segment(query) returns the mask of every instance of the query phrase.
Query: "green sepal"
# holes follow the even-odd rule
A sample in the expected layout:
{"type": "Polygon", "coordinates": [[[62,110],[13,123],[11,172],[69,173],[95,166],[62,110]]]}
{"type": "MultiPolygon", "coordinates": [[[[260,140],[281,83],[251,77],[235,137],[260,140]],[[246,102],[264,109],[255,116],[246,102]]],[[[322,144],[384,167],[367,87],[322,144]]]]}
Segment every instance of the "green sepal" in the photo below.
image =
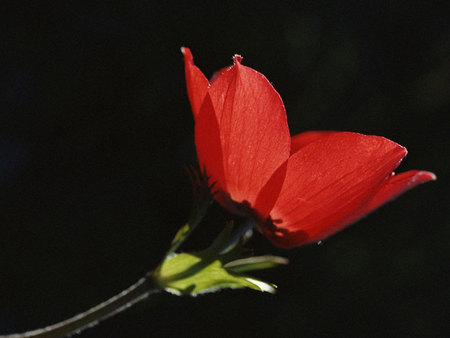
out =
{"type": "Polygon", "coordinates": [[[209,257],[208,250],[195,253],[182,253],[168,259],[161,265],[157,278],[158,284],[167,291],[176,294],[185,294],[194,295],[202,293],[213,292],[225,288],[243,288],[245,287],[260,291],[274,292],[275,288],[273,285],[245,275],[233,272],[224,268],[220,259],[212,259],[209,257]]]}
{"type": "Polygon", "coordinates": [[[287,265],[289,262],[289,260],[283,257],[267,255],[263,256],[258,256],[246,258],[238,259],[230,262],[224,265],[227,270],[232,271],[236,273],[245,272],[254,270],[258,270],[267,269],[275,267],[279,265],[287,265]]]}
{"type": "Polygon", "coordinates": [[[281,264],[287,264],[287,260],[280,257],[271,256],[249,257],[251,252],[243,247],[242,242],[239,238],[232,240],[233,223],[228,223],[208,249],[199,252],[175,254],[168,256],[153,274],[156,284],[162,289],[175,294],[193,295],[215,291],[226,288],[250,288],[258,291],[274,293],[277,286],[242,273],[246,271],[271,268],[281,264]]]}

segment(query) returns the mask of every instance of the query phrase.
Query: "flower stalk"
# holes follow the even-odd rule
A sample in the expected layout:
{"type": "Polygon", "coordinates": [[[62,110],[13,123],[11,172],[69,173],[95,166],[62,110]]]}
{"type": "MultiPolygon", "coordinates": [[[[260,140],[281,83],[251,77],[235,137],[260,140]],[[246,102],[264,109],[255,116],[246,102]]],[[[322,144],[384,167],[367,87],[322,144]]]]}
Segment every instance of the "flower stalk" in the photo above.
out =
{"type": "Polygon", "coordinates": [[[18,338],[31,337],[52,338],[70,336],[74,334],[78,334],[82,331],[93,326],[106,319],[119,313],[142,300],[146,299],[151,295],[160,291],[154,284],[150,273],[125,290],[114,296],[106,301],[99,304],[86,311],[76,315],[68,319],[46,327],[22,333],[2,336],[2,338],[18,338]]]}

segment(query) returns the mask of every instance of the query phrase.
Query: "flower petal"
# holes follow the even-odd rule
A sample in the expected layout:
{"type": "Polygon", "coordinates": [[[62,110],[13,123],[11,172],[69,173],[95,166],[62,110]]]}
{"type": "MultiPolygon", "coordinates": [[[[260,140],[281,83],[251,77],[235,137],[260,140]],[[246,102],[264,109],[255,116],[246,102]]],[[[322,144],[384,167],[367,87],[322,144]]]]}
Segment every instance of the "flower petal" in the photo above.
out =
{"type": "Polygon", "coordinates": [[[401,194],[409,190],[418,185],[432,180],[436,180],[436,174],[426,171],[413,170],[395,175],[394,174],[384,181],[375,194],[364,206],[359,215],[353,215],[354,217],[348,220],[349,224],[356,221],[370,212],[374,210],[383,204],[395,198],[401,194]]]}
{"type": "Polygon", "coordinates": [[[320,240],[329,236],[336,232],[336,228],[340,229],[347,225],[352,224],[376,209],[385,203],[391,200],[410,189],[420,184],[436,179],[436,176],[432,173],[424,171],[413,170],[397,175],[393,174],[389,177],[385,179],[383,183],[379,186],[374,195],[356,209],[351,212],[344,217],[333,227],[328,228],[323,231],[318,233],[313,236],[308,238],[308,242],[314,242],[320,240]]]}
{"type": "Polygon", "coordinates": [[[290,148],[290,139],[285,110],[281,98],[266,78],[261,74],[250,68],[240,65],[241,57],[235,55],[235,65],[227,70],[220,73],[210,87],[209,92],[216,113],[220,133],[223,161],[224,175],[227,185],[226,189],[232,200],[238,203],[246,201],[253,206],[258,193],[279,166],[288,159],[290,148]]]}
{"type": "Polygon", "coordinates": [[[269,234],[272,241],[277,245],[283,247],[290,247],[318,241],[329,236],[346,226],[353,223],[379,207],[383,204],[389,201],[410,189],[420,184],[436,179],[436,177],[432,172],[412,170],[398,175],[394,175],[385,180],[373,197],[361,205],[361,207],[355,210],[340,221],[338,230],[334,227],[327,228],[322,232],[317,233],[312,237],[308,237],[307,232],[301,230],[290,232],[282,237],[269,234]]]}
{"type": "Polygon", "coordinates": [[[323,137],[331,135],[340,132],[334,131],[308,131],[296,135],[291,138],[291,154],[293,154],[299,150],[301,148],[323,137]]]}
{"type": "Polygon", "coordinates": [[[224,178],[222,151],[220,141],[220,135],[219,128],[215,112],[209,94],[206,94],[203,104],[196,119],[195,128],[195,140],[198,159],[201,170],[206,170],[207,174],[210,178],[210,184],[215,183],[214,189],[211,191],[219,194],[218,199],[219,201],[223,200],[222,192],[226,190],[226,182],[224,178]]]}
{"type": "Polygon", "coordinates": [[[190,101],[194,117],[197,118],[200,109],[204,99],[209,87],[209,82],[199,68],[194,65],[193,58],[192,54],[189,48],[183,47],[180,49],[184,56],[185,66],[185,73],[188,96],[190,101]]]}
{"type": "Polygon", "coordinates": [[[270,214],[272,222],[263,226],[263,231],[268,238],[277,245],[289,247],[315,241],[338,231],[347,224],[349,219],[361,217],[365,210],[363,206],[376,194],[385,179],[390,176],[406,154],[406,149],[395,143],[382,137],[361,135],[356,133],[338,132],[321,138],[303,147],[290,157],[288,161],[285,179],[278,198],[270,214]]]}

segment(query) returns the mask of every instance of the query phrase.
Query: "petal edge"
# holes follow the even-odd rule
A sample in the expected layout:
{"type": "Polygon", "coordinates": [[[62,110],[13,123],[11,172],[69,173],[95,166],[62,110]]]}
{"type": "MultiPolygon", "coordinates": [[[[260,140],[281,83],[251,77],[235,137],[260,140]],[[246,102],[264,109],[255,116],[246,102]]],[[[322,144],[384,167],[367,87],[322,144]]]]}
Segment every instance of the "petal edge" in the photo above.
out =
{"type": "Polygon", "coordinates": [[[193,60],[193,56],[189,48],[185,47],[181,47],[181,51],[184,56],[185,68],[185,73],[186,83],[188,95],[190,101],[193,114],[195,120],[199,113],[202,104],[207,92],[210,85],[208,79],[204,75],[200,69],[194,64],[193,60]]]}

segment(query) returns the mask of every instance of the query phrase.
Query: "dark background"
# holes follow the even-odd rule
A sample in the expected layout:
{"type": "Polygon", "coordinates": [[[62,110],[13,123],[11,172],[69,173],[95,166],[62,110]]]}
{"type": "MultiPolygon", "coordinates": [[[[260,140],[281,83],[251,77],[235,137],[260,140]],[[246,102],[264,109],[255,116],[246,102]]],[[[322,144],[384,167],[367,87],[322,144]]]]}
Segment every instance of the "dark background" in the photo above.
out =
{"type": "MultiPolygon", "coordinates": [[[[210,336],[443,336],[448,330],[450,289],[449,274],[449,185],[450,39],[449,8],[446,1],[258,1],[217,2],[213,1],[111,1],[1,1],[0,12],[0,333],[11,333],[45,326],[83,311],[121,291],[157,265],[178,227],[187,219],[191,203],[190,183],[182,165],[195,163],[192,116],[185,89],[181,46],[191,46],[196,62],[207,76],[230,63],[233,53],[244,55],[243,63],[265,74],[283,97],[292,133],[317,129],[346,130],[385,136],[407,147],[410,153],[398,170],[425,169],[437,173],[438,181],[421,186],[321,244],[286,250],[274,248],[259,234],[248,244],[260,254],[277,254],[290,258],[291,265],[257,274],[279,286],[277,295],[261,294],[250,290],[226,291],[192,298],[161,294],[84,333],[83,337],[210,336]]],[[[185,251],[205,248],[231,216],[215,205],[202,225],[184,247],[185,251]]]]}

